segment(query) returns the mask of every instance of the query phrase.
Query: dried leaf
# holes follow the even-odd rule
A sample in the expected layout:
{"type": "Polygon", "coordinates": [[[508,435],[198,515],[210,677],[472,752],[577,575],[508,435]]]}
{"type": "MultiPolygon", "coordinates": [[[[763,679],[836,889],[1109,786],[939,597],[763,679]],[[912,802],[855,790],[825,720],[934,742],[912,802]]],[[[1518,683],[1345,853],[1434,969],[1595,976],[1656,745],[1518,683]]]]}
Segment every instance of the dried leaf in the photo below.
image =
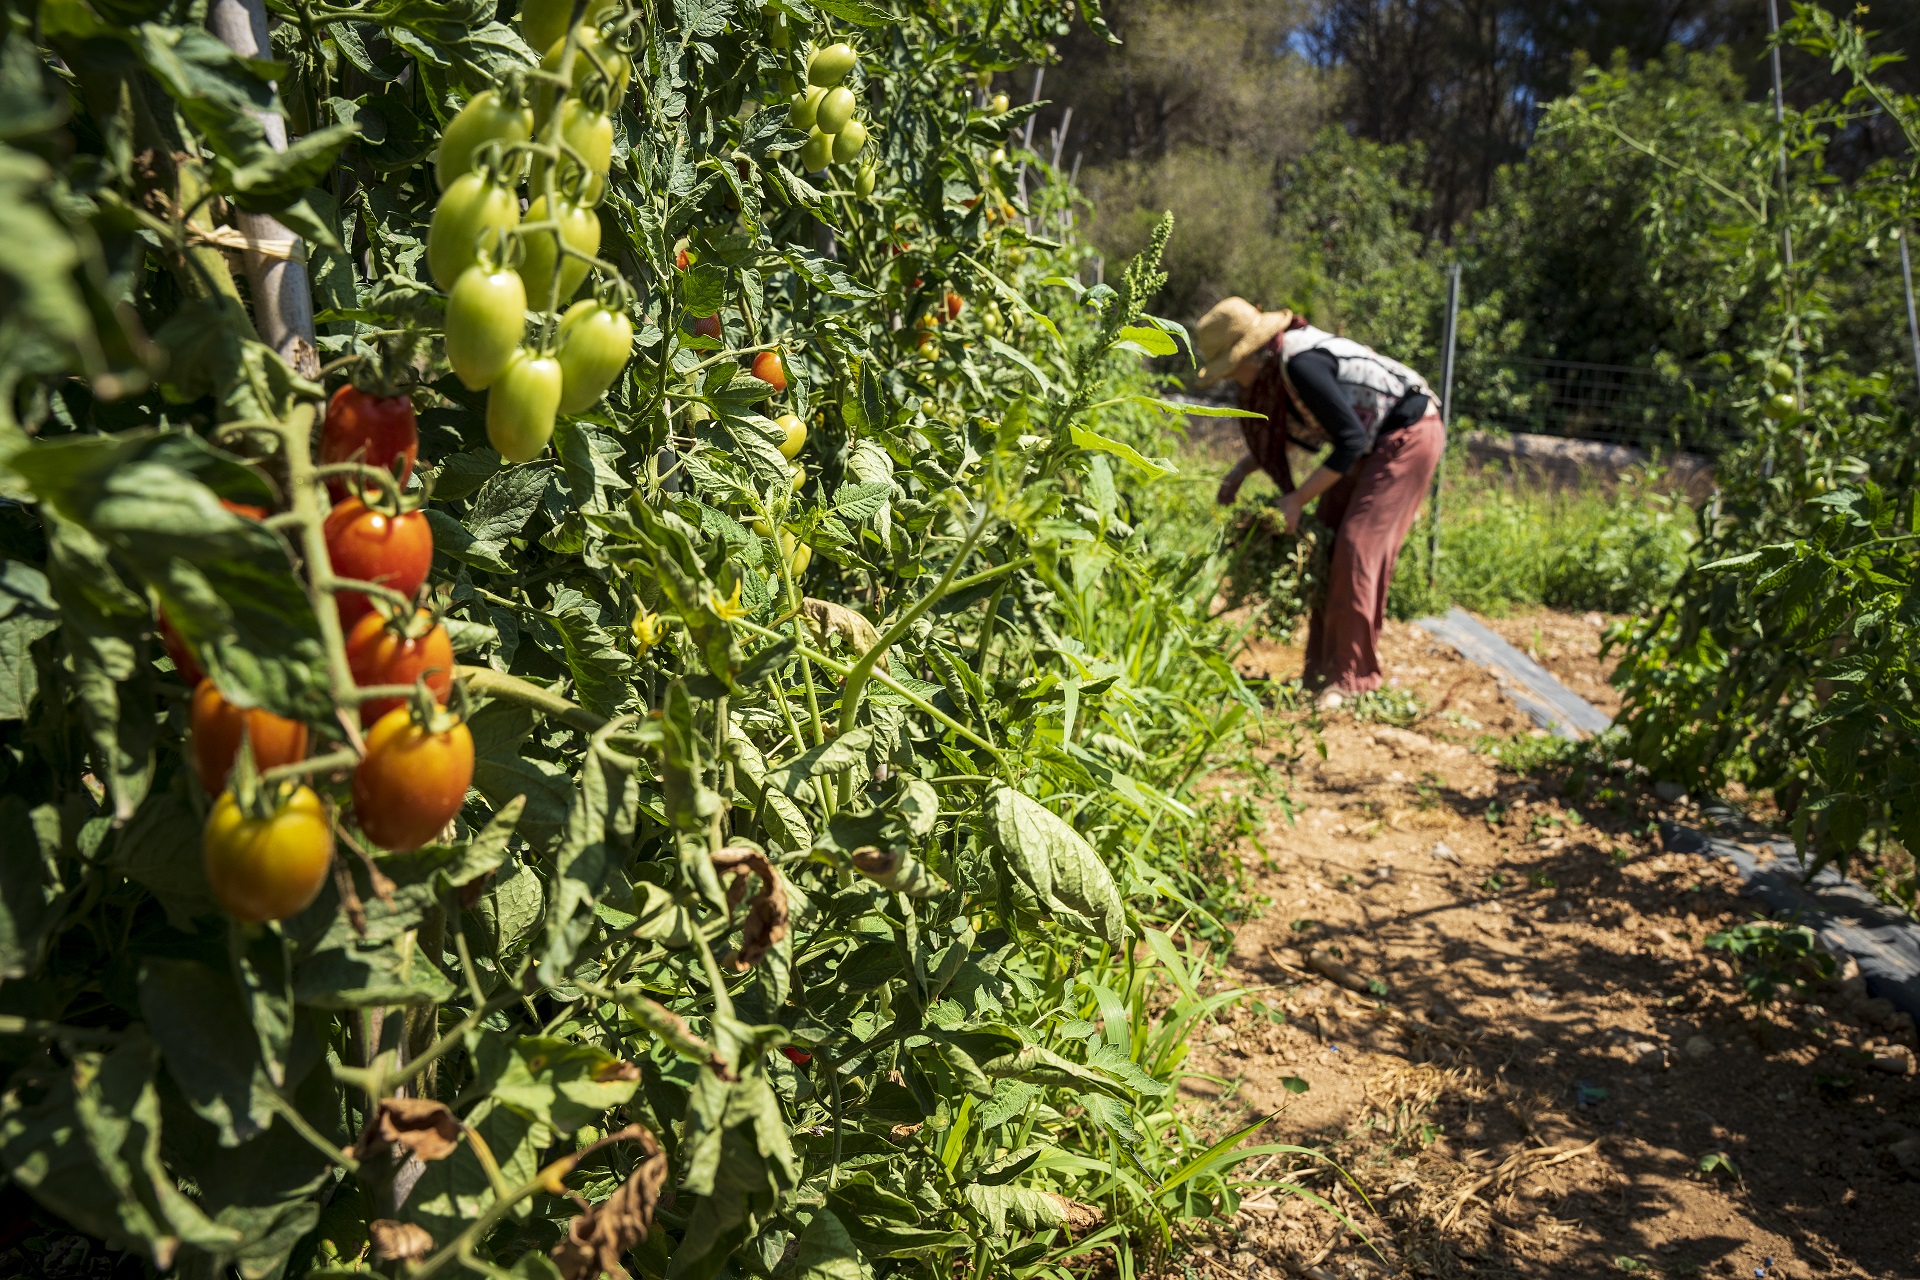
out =
{"type": "Polygon", "coordinates": [[[377,1220],[370,1223],[368,1228],[374,1254],[382,1261],[399,1261],[423,1257],[434,1249],[435,1243],[432,1236],[420,1225],[389,1220],[377,1220]]]}
{"type": "Polygon", "coordinates": [[[606,1201],[593,1206],[577,1195],[572,1196],[583,1211],[570,1222],[567,1238],[555,1245],[549,1254],[564,1280],[595,1280],[603,1273],[624,1280],[628,1274],[620,1264],[621,1255],[648,1235],[668,1175],[667,1158],[652,1133],[638,1125],[630,1125],[596,1144],[589,1151],[617,1140],[639,1141],[645,1154],[628,1179],[606,1201]]]}
{"type": "Polygon", "coordinates": [[[1054,1202],[1062,1215],[1066,1229],[1071,1232],[1082,1233],[1101,1225],[1104,1220],[1103,1213],[1098,1207],[1080,1202],[1052,1193],[1044,1193],[1050,1201],[1054,1202]]]}
{"type": "MultiPolygon", "coordinates": [[[[823,645],[830,636],[838,635],[855,655],[863,655],[879,643],[880,636],[873,623],[855,611],[838,603],[808,597],[803,599],[801,612],[810,630],[823,645]]],[[[890,672],[888,656],[883,654],[876,663],[878,669],[890,672]]]]}
{"type": "Polygon", "coordinates": [[[389,1097],[381,1100],[375,1116],[356,1144],[355,1156],[363,1160],[375,1158],[396,1143],[423,1162],[443,1159],[455,1150],[462,1126],[445,1104],[434,1100],[404,1097],[389,1097]]]}
{"type": "Polygon", "coordinates": [[[790,915],[785,886],[762,851],[748,846],[731,846],[717,851],[712,858],[716,871],[724,877],[732,877],[727,891],[729,908],[746,898],[748,874],[758,876],[761,888],[750,900],[747,917],[742,927],[742,946],[730,962],[737,972],[749,968],[788,935],[790,915]]]}

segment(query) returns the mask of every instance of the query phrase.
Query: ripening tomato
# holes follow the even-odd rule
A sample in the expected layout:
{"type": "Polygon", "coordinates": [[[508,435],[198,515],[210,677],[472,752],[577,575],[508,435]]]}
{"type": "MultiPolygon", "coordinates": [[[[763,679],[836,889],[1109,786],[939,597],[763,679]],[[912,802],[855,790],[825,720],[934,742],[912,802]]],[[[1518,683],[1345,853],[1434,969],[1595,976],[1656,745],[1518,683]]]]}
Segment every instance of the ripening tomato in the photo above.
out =
{"type": "Polygon", "coordinates": [[[723,341],[723,325],[720,317],[717,313],[711,316],[695,317],[684,326],[688,332],[697,336],[705,337],[717,342],[723,341]]]}
{"type": "Polygon", "coordinates": [[[778,352],[769,350],[757,353],[752,361],[751,370],[753,376],[769,385],[776,391],[783,391],[788,388],[789,382],[784,362],[778,352]]]}
{"type": "MultiPolygon", "coordinates": [[[[562,133],[565,141],[586,165],[587,173],[581,176],[578,162],[566,163],[557,172],[557,176],[566,180],[566,186],[555,185],[557,190],[566,190],[579,182],[578,203],[586,207],[597,203],[605,191],[606,179],[611,167],[613,144],[613,127],[611,117],[605,112],[596,110],[579,99],[569,99],[563,109],[562,133]]],[[[543,157],[534,161],[529,190],[540,195],[545,191],[547,164],[543,157]]],[[[528,220],[536,216],[529,210],[528,220]]]]}
{"type": "Polygon", "coordinates": [[[814,51],[809,59],[807,72],[809,84],[823,88],[830,88],[840,85],[856,67],[858,58],[852,47],[844,43],[837,43],[814,51]]]}
{"type": "Polygon", "coordinates": [[[514,192],[484,170],[474,170],[455,179],[443,193],[433,213],[428,232],[427,255],[432,279],[442,290],[451,290],[466,268],[474,264],[483,246],[496,251],[504,245],[509,234],[520,222],[519,201],[514,192]]]}
{"type": "Polygon", "coordinates": [[[834,135],[831,146],[831,157],[834,163],[847,163],[855,159],[864,148],[868,140],[868,130],[859,120],[852,120],[834,135]]]}
{"type": "Polygon", "coordinates": [[[818,112],[828,90],[816,87],[811,87],[804,91],[793,95],[790,105],[790,124],[797,130],[805,131],[813,129],[818,121],[818,112]]]}
{"type": "MultiPolygon", "coordinates": [[[[519,271],[530,304],[538,310],[547,310],[551,298],[555,309],[569,301],[585,279],[589,268],[587,261],[569,254],[559,263],[557,295],[553,290],[557,249],[553,231],[538,231],[523,235],[524,256],[519,271]]],[[[598,216],[589,205],[574,202],[563,195],[557,199],[561,241],[572,250],[589,255],[598,255],[602,232],[598,216]]],[[[549,219],[547,197],[538,195],[530,202],[525,221],[535,223],[549,219]]]]}
{"type": "Polygon", "coordinates": [[[249,741],[256,766],[261,771],[303,760],[307,754],[308,734],[307,725],[258,709],[243,710],[226,700],[209,678],[198,681],[190,702],[190,751],[195,772],[209,795],[223,788],[237,758],[243,732],[249,741]]]}
{"type": "MultiPolygon", "coordinates": [[[[572,0],[523,0],[519,17],[521,31],[529,47],[534,50],[546,50],[563,37],[572,11],[572,0]]],[[[618,0],[591,0],[583,16],[584,23],[596,26],[619,9],[618,0]]]]}
{"type": "MultiPolygon", "coordinates": [[[[410,622],[390,622],[376,612],[365,615],[348,633],[345,644],[351,673],[357,686],[414,684],[423,674],[434,697],[443,703],[451,688],[454,664],[451,642],[444,625],[432,621],[430,610],[419,609],[410,622]]],[[[406,706],[405,697],[371,699],[360,704],[361,723],[373,724],[394,708],[406,706]]]]}
{"type": "Polygon", "coordinates": [[[832,136],[824,133],[816,126],[809,131],[808,137],[799,154],[802,164],[809,173],[818,173],[823,172],[831,161],[832,136]]]}
{"type": "Polygon", "coordinates": [[[789,460],[794,459],[805,445],[808,434],[806,425],[802,419],[791,413],[781,415],[775,419],[775,425],[781,428],[784,433],[784,438],[778,447],[783,456],[789,460]]]}
{"type": "MultiPolygon", "coordinates": [[[[533,112],[517,100],[509,100],[494,90],[488,89],[476,94],[447,125],[436,152],[435,162],[437,182],[443,191],[456,179],[472,170],[486,148],[492,144],[526,143],[531,137],[533,112]]],[[[516,177],[524,170],[525,158],[523,153],[505,162],[506,171],[516,177]]]]}
{"type": "Polygon", "coordinates": [[[362,832],[382,848],[409,852],[431,841],[462,808],[474,771],[474,742],[466,724],[455,722],[440,731],[416,723],[406,706],[385,713],[366,734],[366,753],[354,771],[352,790],[355,815],[362,832]]]}
{"type": "Polygon", "coordinates": [[[522,278],[513,270],[476,263],[465,270],[451,292],[444,327],[447,359],[461,382],[471,390],[486,389],[497,379],[516,354],[525,329],[526,291],[522,278]]]}
{"type": "MultiPolygon", "coordinates": [[[[399,484],[404,485],[414,470],[418,449],[417,419],[409,396],[380,396],[349,384],[339,387],[330,398],[319,440],[318,460],[321,465],[355,462],[394,473],[399,484]]],[[[358,487],[338,478],[327,482],[331,495],[337,501],[358,487]]]]}
{"type": "Polygon", "coordinates": [[[561,367],[562,387],[559,410],[569,414],[581,413],[596,403],[627,365],[631,356],[634,333],[631,321],[625,312],[604,307],[597,299],[587,299],[573,305],[562,318],[558,332],[556,357],[561,367]]]}
{"type": "MultiPolygon", "coordinates": [[[[412,599],[427,579],[433,557],[433,538],[424,510],[412,510],[394,516],[368,506],[359,498],[350,498],[334,506],[323,526],[331,566],[337,575],[386,586],[412,599]]],[[[340,592],[335,595],[342,626],[349,629],[373,608],[366,594],[361,592],[340,592]]]]}
{"type": "Polygon", "coordinates": [[[563,387],[563,372],[557,358],[522,349],[507,366],[489,391],[486,420],[489,442],[508,462],[519,463],[529,462],[544,451],[551,437],[563,387]]]}
{"type": "Polygon", "coordinates": [[[857,105],[853,92],[842,84],[825,91],[817,105],[814,122],[824,133],[837,134],[852,121],[857,105]]]}
{"type": "Polygon", "coordinates": [[[687,239],[683,238],[674,246],[674,264],[676,269],[682,272],[689,270],[692,262],[689,252],[687,239]]]}
{"type": "Polygon", "coordinates": [[[955,292],[949,291],[945,295],[944,301],[948,320],[956,320],[964,310],[965,300],[955,292]]]}
{"type": "Polygon", "coordinates": [[[330,828],[319,798],[311,788],[302,785],[283,798],[267,817],[255,817],[243,812],[231,791],[223,792],[214,805],[203,832],[204,866],[213,895],[222,908],[241,920],[256,923],[284,919],[306,908],[318,895],[331,866],[333,848],[330,828]]]}
{"type": "MultiPolygon", "coordinates": [[[[608,88],[607,111],[617,111],[623,102],[632,68],[630,59],[612,45],[595,24],[582,23],[576,30],[577,45],[571,75],[572,91],[577,94],[593,79],[606,81],[608,88]]],[[[540,66],[543,71],[558,72],[565,48],[564,34],[549,44],[540,66]]]]}

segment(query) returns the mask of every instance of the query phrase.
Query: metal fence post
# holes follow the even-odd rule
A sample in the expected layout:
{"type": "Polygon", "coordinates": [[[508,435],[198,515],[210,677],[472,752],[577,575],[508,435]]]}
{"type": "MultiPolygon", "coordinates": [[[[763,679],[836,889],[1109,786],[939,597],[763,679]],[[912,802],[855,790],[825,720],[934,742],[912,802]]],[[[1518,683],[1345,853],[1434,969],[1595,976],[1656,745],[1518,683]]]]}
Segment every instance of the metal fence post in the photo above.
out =
{"type": "MultiPolygon", "coordinates": [[[[1452,393],[1461,274],[1461,265],[1456,261],[1449,268],[1447,305],[1444,336],[1440,414],[1444,428],[1451,424],[1452,393]]],[[[1428,560],[1428,584],[1430,592],[1437,586],[1441,493],[1445,455],[1444,450],[1434,472],[1429,501],[1428,560]]]]}
{"type": "Polygon", "coordinates": [[[1917,384],[1920,384],[1920,312],[1916,312],[1916,305],[1911,262],[1908,244],[1911,228],[1902,228],[1899,234],[1901,261],[1906,305],[1914,357],[1917,384]]]}

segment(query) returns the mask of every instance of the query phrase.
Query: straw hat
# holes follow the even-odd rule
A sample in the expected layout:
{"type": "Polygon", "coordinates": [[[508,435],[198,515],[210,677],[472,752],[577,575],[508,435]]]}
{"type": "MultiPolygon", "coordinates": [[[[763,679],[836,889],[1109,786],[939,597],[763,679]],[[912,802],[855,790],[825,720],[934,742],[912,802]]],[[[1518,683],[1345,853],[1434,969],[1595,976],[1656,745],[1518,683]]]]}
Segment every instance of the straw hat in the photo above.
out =
{"type": "Polygon", "coordinates": [[[1197,375],[1197,385],[1206,387],[1229,375],[1242,360],[1265,345],[1288,327],[1293,318],[1290,311],[1262,312],[1241,297],[1225,298],[1209,310],[1196,324],[1194,336],[1196,348],[1204,363],[1197,375]]]}

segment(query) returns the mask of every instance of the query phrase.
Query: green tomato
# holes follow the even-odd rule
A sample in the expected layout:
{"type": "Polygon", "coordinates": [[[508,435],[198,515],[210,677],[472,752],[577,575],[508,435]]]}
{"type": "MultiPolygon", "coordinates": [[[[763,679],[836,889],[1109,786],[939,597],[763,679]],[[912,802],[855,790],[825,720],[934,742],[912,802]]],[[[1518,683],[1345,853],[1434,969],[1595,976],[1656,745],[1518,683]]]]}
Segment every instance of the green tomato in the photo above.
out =
{"type": "Polygon", "coordinates": [[[481,390],[493,384],[518,352],[525,325],[526,291],[520,275],[507,268],[492,270],[478,264],[466,268],[451,292],[445,324],[446,356],[460,382],[471,390],[481,390]]]}
{"type": "Polygon", "coordinates": [[[595,404],[626,366],[631,356],[634,333],[632,324],[626,313],[605,307],[598,300],[588,299],[575,303],[564,315],[559,326],[557,358],[561,367],[563,384],[559,407],[562,413],[578,414],[595,404]]]}
{"type": "MultiPolygon", "coordinates": [[[[563,108],[562,135],[567,144],[585,161],[588,170],[579,198],[581,204],[590,206],[598,202],[605,190],[606,177],[611,168],[614,133],[612,119],[608,114],[595,110],[580,99],[569,99],[563,108]]],[[[535,194],[544,192],[548,165],[543,157],[534,162],[529,190],[535,194]]],[[[564,163],[557,172],[558,177],[568,179],[579,172],[576,164],[564,163]]]]}
{"type": "MultiPolygon", "coordinates": [[[[546,50],[563,37],[572,11],[572,0],[523,0],[520,15],[520,27],[527,44],[532,50],[546,50]]],[[[584,22],[595,27],[618,10],[618,0],[591,0],[583,17],[584,22]]]]}
{"type": "Polygon", "coordinates": [[[801,130],[811,130],[817,122],[819,108],[828,91],[815,87],[793,96],[790,111],[790,122],[794,128],[801,130]]]}
{"type": "Polygon", "coordinates": [[[1777,421],[1782,420],[1796,412],[1798,407],[1795,398],[1789,394],[1780,393],[1769,397],[1762,405],[1763,413],[1770,419],[1777,421]]]}
{"type": "Polygon", "coordinates": [[[824,170],[830,162],[833,141],[830,136],[822,132],[816,127],[810,131],[808,139],[800,151],[801,162],[809,173],[818,173],[824,170]]]}
{"type": "Polygon", "coordinates": [[[837,134],[852,120],[857,104],[856,100],[851,90],[842,85],[824,91],[818,103],[815,123],[824,133],[837,134]]]}
{"type": "Polygon", "coordinates": [[[1776,392],[1789,392],[1793,389],[1795,380],[1793,367],[1784,362],[1776,361],[1770,365],[1767,376],[1769,383],[1776,392]]]}
{"type": "Polygon", "coordinates": [[[1010,101],[1008,95],[1004,93],[997,93],[989,101],[987,109],[989,115],[996,117],[1006,114],[1010,108],[1010,101]]]}
{"type": "Polygon", "coordinates": [[[862,168],[856,178],[854,188],[856,195],[863,199],[870,198],[875,190],[877,174],[874,164],[870,163],[862,168]]]}
{"type": "Polygon", "coordinates": [[[431,274],[438,287],[449,291],[464,271],[476,261],[484,239],[491,250],[503,244],[520,220],[518,200],[514,192],[483,171],[471,171],[455,179],[444,192],[434,212],[428,231],[427,257],[431,274]]]}
{"type": "MultiPolygon", "coordinates": [[[[443,190],[474,167],[477,152],[491,143],[527,142],[531,136],[533,112],[523,105],[510,105],[493,90],[485,90],[473,97],[447,126],[437,151],[435,162],[438,185],[443,190]]],[[[516,176],[524,164],[524,156],[518,156],[506,168],[516,176]]]]}
{"type": "Polygon", "coordinates": [[[775,425],[783,431],[783,438],[778,447],[783,457],[790,461],[794,459],[804,447],[809,434],[805,422],[795,414],[785,413],[775,419],[775,425]]]}
{"type": "MultiPolygon", "coordinates": [[[[589,267],[584,260],[568,255],[558,266],[558,295],[553,293],[557,249],[554,234],[549,231],[534,231],[522,235],[524,255],[520,270],[530,302],[541,311],[547,309],[550,297],[556,299],[556,305],[570,300],[586,277],[589,267]]],[[[597,214],[591,207],[570,201],[563,196],[557,202],[560,239],[569,247],[583,254],[597,255],[601,244],[601,225],[597,214]]],[[[548,219],[548,199],[541,194],[530,203],[525,222],[537,223],[548,219]]]]}
{"type": "Polygon", "coordinates": [[[837,163],[845,163],[854,159],[866,145],[868,138],[868,130],[859,120],[848,121],[843,129],[834,135],[831,152],[833,161],[837,163]]]}
{"type": "MultiPolygon", "coordinates": [[[[584,23],[577,30],[578,41],[571,76],[571,87],[576,94],[594,79],[606,79],[608,88],[608,111],[617,110],[624,100],[632,69],[630,59],[612,45],[596,26],[584,23]]],[[[550,43],[541,64],[542,71],[557,72],[563,57],[565,42],[564,35],[550,43]]]]}
{"type": "Polygon", "coordinates": [[[490,444],[509,462],[523,463],[540,456],[551,438],[563,384],[563,373],[558,359],[520,349],[489,391],[487,407],[487,431],[490,444]]]}
{"type": "Polygon", "coordinates": [[[852,47],[844,43],[837,43],[815,51],[809,59],[808,68],[808,80],[810,84],[823,88],[831,88],[841,84],[857,65],[858,57],[852,47]]]}

